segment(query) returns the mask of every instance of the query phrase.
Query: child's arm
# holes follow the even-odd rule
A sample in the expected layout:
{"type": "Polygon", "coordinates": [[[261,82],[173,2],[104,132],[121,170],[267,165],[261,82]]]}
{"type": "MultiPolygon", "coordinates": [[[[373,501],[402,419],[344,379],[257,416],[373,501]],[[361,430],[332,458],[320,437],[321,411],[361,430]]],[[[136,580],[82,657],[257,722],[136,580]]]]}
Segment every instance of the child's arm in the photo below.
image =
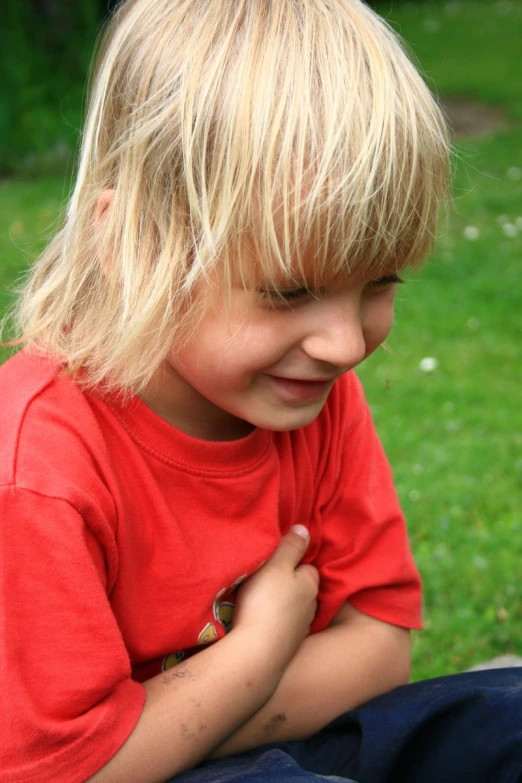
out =
{"type": "Polygon", "coordinates": [[[227,637],[170,671],[156,676],[145,683],[146,703],[136,727],[122,747],[108,763],[90,779],[91,783],[158,783],[196,765],[262,707],[273,694],[286,667],[308,631],[315,612],[318,577],[315,567],[298,565],[306,549],[306,540],[291,531],[283,540],[275,555],[249,580],[242,590],[236,609],[237,617],[234,628],[227,637]]]}
{"type": "Polygon", "coordinates": [[[232,755],[263,744],[305,738],[315,733],[337,716],[382,693],[408,681],[410,670],[410,642],[407,630],[381,622],[361,613],[346,603],[328,629],[306,638],[288,666],[272,698],[244,725],[214,753],[214,757],[232,755]]]}

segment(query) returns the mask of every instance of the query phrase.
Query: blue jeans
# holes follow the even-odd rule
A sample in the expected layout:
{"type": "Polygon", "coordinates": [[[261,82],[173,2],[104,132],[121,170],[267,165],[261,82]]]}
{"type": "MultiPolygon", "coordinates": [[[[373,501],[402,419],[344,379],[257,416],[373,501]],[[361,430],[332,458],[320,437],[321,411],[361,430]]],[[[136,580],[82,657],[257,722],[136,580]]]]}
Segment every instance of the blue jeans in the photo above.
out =
{"type": "Polygon", "coordinates": [[[335,781],[365,783],[522,783],[522,669],[513,668],[466,673],[403,686],[339,717],[309,740],[270,745],[232,758],[209,762],[172,780],[178,783],[319,783],[326,776],[331,783],[335,781]]]}

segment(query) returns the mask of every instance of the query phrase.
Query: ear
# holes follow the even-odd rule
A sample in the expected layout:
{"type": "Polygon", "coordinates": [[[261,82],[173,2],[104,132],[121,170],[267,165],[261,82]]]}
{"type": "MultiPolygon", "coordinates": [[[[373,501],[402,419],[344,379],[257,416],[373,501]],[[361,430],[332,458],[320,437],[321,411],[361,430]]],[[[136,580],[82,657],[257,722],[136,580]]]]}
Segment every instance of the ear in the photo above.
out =
{"type": "Polygon", "coordinates": [[[105,214],[111,203],[115,194],[115,189],[105,189],[100,195],[97,202],[96,206],[96,210],[95,214],[97,223],[101,222],[104,218],[105,214]]]}

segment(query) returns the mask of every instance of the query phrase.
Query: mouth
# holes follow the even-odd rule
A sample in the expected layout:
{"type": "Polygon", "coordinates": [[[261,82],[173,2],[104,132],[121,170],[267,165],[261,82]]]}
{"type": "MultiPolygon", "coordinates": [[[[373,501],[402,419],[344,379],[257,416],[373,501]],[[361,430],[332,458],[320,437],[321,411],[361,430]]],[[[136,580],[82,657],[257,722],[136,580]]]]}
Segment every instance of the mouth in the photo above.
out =
{"type": "Polygon", "coordinates": [[[282,402],[311,401],[317,400],[327,395],[336,379],[336,377],[323,380],[295,379],[285,378],[272,375],[268,375],[275,394],[282,402]]]}

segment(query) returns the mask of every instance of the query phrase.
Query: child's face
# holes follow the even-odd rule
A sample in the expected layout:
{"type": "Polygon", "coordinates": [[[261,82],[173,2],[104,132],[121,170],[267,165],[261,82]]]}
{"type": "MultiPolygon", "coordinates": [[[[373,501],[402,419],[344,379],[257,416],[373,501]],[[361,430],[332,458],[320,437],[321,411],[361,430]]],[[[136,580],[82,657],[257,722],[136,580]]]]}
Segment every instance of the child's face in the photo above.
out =
{"type": "Polygon", "coordinates": [[[144,395],[145,402],[163,417],[188,434],[208,440],[231,440],[246,434],[254,426],[279,431],[296,429],[312,422],[320,412],[334,383],[341,375],[361,362],[382,343],[389,333],[393,322],[393,308],[397,277],[392,275],[379,281],[361,280],[331,285],[310,294],[304,289],[287,290],[283,301],[267,290],[258,290],[253,308],[245,291],[238,287],[233,289],[231,307],[208,306],[197,328],[181,350],[172,349],[150,392],[144,395]]]}

